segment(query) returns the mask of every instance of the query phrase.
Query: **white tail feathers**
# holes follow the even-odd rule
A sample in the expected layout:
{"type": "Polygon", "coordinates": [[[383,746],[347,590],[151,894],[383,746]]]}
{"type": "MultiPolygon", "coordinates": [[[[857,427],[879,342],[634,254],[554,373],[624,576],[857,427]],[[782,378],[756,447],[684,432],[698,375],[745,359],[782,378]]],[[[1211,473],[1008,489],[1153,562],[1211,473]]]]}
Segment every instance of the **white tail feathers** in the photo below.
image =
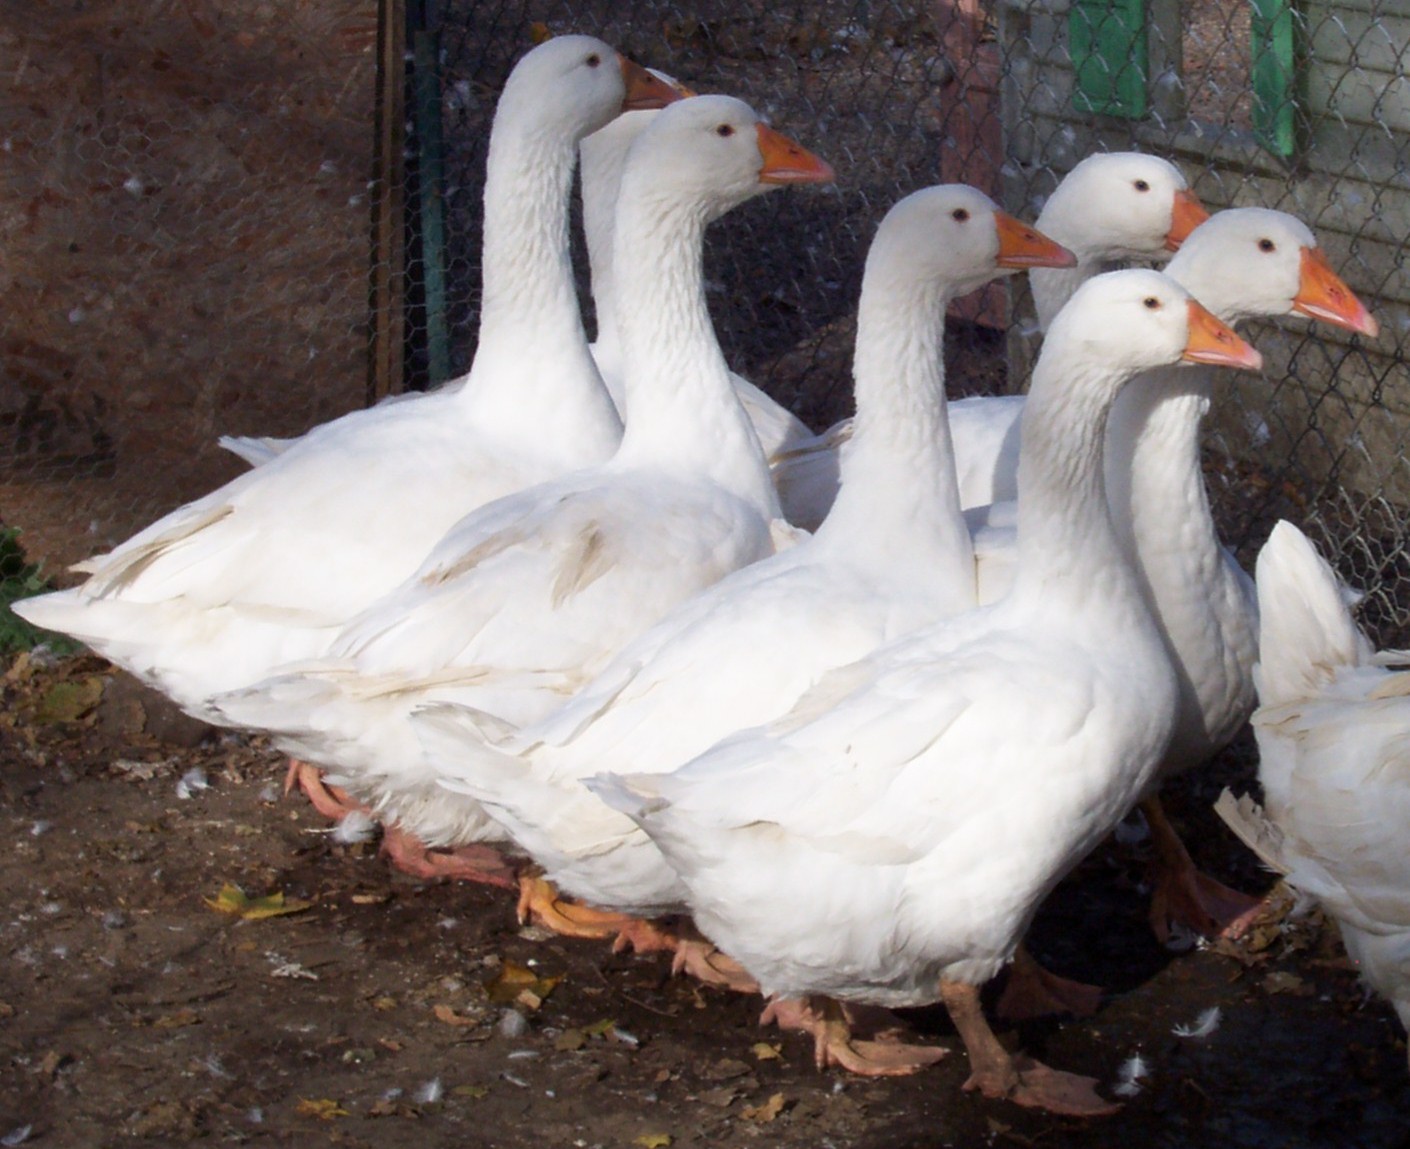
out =
{"type": "Polygon", "coordinates": [[[1233,833],[1269,868],[1281,874],[1288,874],[1292,867],[1284,857],[1282,849],[1283,835],[1281,828],[1271,821],[1260,806],[1248,794],[1238,799],[1226,786],[1213,808],[1233,833]]]}
{"type": "Polygon", "coordinates": [[[70,590],[51,593],[18,600],[12,603],[10,609],[19,617],[34,626],[53,631],[67,633],[66,627],[75,625],[74,620],[83,606],[75,592],[70,590]]]}
{"type": "Polygon", "coordinates": [[[257,467],[273,459],[296,440],[270,437],[236,436],[220,436],[217,442],[220,447],[236,455],[252,467],[257,467]]]}
{"type": "Polygon", "coordinates": [[[1374,651],[1355,623],[1347,606],[1348,596],[1342,583],[1306,536],[1291,523],[1278,522],[1257,559],[1256,575],[1260,620],[1259,664],[1255,672],[1261,706],[1276,706],[1318,694],[1340,668],[1368,663],[1374,651]]]}

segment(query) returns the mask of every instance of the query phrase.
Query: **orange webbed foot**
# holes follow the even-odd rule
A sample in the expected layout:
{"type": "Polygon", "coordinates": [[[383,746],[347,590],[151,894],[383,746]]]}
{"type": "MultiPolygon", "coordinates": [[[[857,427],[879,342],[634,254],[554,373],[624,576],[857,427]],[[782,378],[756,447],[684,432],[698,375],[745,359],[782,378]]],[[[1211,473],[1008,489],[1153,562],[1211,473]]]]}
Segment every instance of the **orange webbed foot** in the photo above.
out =
{"type": "Polygon", "coordinates": [[[1009,1064],[1012,1072],[1000,1070],[976,1070],[962,1088],[967,1091],[978,1090],[990,1099],[1005,1099],[1028,1108],[1040,1109],[1065,1116],[1108,1116],[1119,1112],[1122,1106],[1101,1097],[1096,1091],[1097,1079],[1057,1070],[1022,1054],[1013,1056],[1009,1064]]]}
{"type": "Polygon", "coordinates": [[[323,780],[322,770],[310,763],[291,758],[284,784],[284,795],[288,795],[296,788],[302,790],[319,813],[333,821],[340,821],[351,812],[359,811],[370,815],[370,810],[354,799],[339,787],[327,785],[323,780]]]}
{"type": "Polygon", "coordinates": [[[950,1052],[942,1047],[913,1045],[896,1040],[857,1040],[844,1006],[829,998],[804,999],[774,999],[761,1016],[761,1024],[774,1023],[787,1030],[800,1030],[811,1034],[814,1039],[814,1061],[820,1070],[835,1066],[863,1076],[895,1076],[910,1075],[943,1059],[950,1052]]]}
{"type": "Polygon", "coordinates": [[[384,826],[382,852],[396,869],[423,880],[447,879],[469,881],[511,889],[518,886],[517,872],[498,851],[489,846],[469,845],[444,850],[427,848],[418,838],[394,824],[384,826]]]}
{"type": "Polygon", "coordinates": [[[1153,852],[1151,863],[1152,899],[1150,913],[1151,927],[1162,945],[1170,939],[1172,922],[1207,938],[1238,938],[1250,927],[1263,907],[1263,901],[1234,890],[1199,870],[1166,815],[1159,798],[1151,798],[1141,803],[1140,808],[1150,829],[1153,852]]]}
{"type": "Polygon", "coordinates": [[[1024,1020],[1057,1014],[1068,1014],[1080,1018],[1092,1016],[1100,1005],[1102,988],[1056,975],[1039,964],[1024,947],[1020,946],[1015,953],[1004,988],[996,1007],[996,1014],[1008,1020],[1024,1020]]]}
{"type": "Polygon", "coordinates": [[[672,974],[685,973],[707,984],[744,993],[758,993],[758,982],[736,961],[721,951],[709,941],[702,939],[685,938],[677,940],[672,966],[672,974]]]}
{"type": "Polygon", "coordinates": [[[522,924],[531,922],[563,936],[590,939],[614,939],[614,950],[619,951],[639,942],[649,949],[671,948],[659,944],[666,934],[649,923],[627,914],[601,910],[563,898],[552,883],[540,876],[521,876],[517,882],[520,893],[517,909],[518,920],[522,924]]]}

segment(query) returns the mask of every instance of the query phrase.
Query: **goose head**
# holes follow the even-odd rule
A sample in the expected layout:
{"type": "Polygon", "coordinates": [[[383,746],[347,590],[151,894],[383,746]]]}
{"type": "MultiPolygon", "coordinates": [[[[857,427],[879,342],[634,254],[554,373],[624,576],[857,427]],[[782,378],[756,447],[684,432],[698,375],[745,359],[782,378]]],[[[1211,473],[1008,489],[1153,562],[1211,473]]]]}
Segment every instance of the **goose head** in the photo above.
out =
{"type": "Polygon", "coordinates": [[[1133,259],[1164,260],[1208,216],[1177,167],[1158,157],[1134,152],[1096,153],[1079,162],[1063,179],[1044,207],[1038,223],[1084,259],[1110,260],[1133,259]]]}
{"type": "Polygon", "coordinates": [[[1378,323],[1356,296],[1332,270],[1309,228],[1293,216],[1275,210],[1249,207],[1224,210],[1197,227],[1166,269],[1210,309],[1230,323],[1248,317],[1300,314],[1373,337],[1378,331],[1378,323]]]}
{"type": "Polygon", "coordinates": [[[680,97],[676,89],[639,65],[622,56],[604,42],[592,36],[572,35],[549,39],[523,56],[511,73],[500,98],[498,114],[518,112],[521,124],[536,124],[551,136],[578,139],[598,130],[624,111],[662,107],[680,97]]]}
{"type": "Polygon", "coordinates": [[[951,184],[920,189],[894,204],[880,226],[868,257],[868,266],[885,267],[895,281],[913,283],[941,282],[955,296],[975,290],[999,275],[1034,267],[1072,267],[1076,257],[1064,247],[999,209],[987,195],[967,185],[951,184]]]}
{"type": "Polygon", "coordinates": [[[1083,360],[1107,364],[1114,378],[1180,362],[1202,363],[1256,370],[1262,365],[1261,355],[1195,299],[1192,294],[1167,274],[1147,269],[1129,269],[1096,276],[1081,287],[1054,320],[1045,345],[1079,348],[1083,360]]]}
{"type": "Polygon", "coordinates": [[[702,95],[681,100],[662,110],[629,150],[620,203],[644,204],[669,202],[694,205],[707,223],[763,191],[784,184],[829,182],[835,177],[830,165],[766,125],[746,103],[725,95],[702,95]]]}

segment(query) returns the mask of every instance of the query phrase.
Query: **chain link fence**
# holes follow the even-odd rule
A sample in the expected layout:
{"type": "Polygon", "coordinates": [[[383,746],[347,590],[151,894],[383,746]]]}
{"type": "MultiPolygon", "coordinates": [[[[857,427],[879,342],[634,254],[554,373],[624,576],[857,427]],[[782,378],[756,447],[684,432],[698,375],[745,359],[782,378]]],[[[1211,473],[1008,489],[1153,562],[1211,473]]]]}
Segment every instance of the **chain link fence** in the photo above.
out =
{"type": "Polygon", "coordinates": [[[235,475],[241,467],[214,444],[219,433],[291,434],[361,404],[366,397],[368,222],[377,27],[376,8],[362,0],[321,0],[316,4],[122,0],[101,4],[34,4],[5,0],[0,3],[0,168],[0,368],[0,519],[51,572],[120,540],[151,519],[235,475]]]}
{"type": "MultiPolygon", "coordinates": [[[[1351,339],[1292,320],[1253,332],[1269,364],[1262,378],[1225,389],[1209,421],[1209,485],[1226,537],[1248,564],[1276,516],[1304,524],[1368,596],[1364,617],[1384,641],[1403,641],[1410,621],[1410,571],[1401,508],[1410,503],[1404,358],[1410,296],[1402,272],[1410,223],[1410,89],[1403,77],[1410,11],[1404,0],[1290,3],[1224,0],[933,0],[929,3],[856,0],[574,0],[414,0],[371,2],[172,2],[96,10],[75,38],[72,15],[43,14],[3,32],[13,127],[2,145],[17,176],[5,199],[0,427],[8,460],[0,477],[0,514],[51,565],[81,557],[239,470],[212,445],[218,433],[288,434],[387,392],[432,384],[469,366],[477,321],[481,189],[488,129],[498,91],[513,62],[544,32],[589,31],[699,89],[737,94],[838,168],[835,189],[761,196],[711,228],[706,269],[718,331],[730,362],[819,429],[849,412],[852,321],[866,245],[877,221],[898,197],[929,183],[965,179],[1030,219],[1063,173],[1094,148],[1152,150],[1179,163],[1209,208],[1257,204],[1295,212],[1318,232],[1333,264],[1383,321],[1377,341],[1351,339]]],[[[948,352],[955,393],[1021,390],[1033,352],[1023,288],[1016,284],[967,301],[952,318],[948,352]]]]}

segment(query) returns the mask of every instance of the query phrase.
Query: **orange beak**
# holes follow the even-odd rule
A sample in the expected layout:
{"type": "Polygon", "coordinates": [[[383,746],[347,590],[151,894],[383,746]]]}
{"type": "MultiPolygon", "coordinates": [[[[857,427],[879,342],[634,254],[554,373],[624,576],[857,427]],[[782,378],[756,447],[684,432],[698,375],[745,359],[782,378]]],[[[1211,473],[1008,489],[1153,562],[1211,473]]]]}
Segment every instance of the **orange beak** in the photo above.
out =
{"type": "Polygon", "coordinates": [[[1182,359],[1191,362],[1226,366],[1257,371],[1263,363],[1260,353],[1192,298],[1188,303],[1188,337],[1182,359]]]}
{"type": "Polygon", "coordinates": [[[758,179],[765,184],[822,183],[832,182],[836,175],[829,164],[787,137],[761,123],[756,125],[759,148],[764,162],[758,179]]]}
{"type": "Polygon", "coordinates": [[[661,108],[682,98],[680,90],[624,56],[618,57],[626,89],[622,111],[653,109],[661,108]]]}
{"type": "Polygon", "coordinates": [[[1000,268],[1022,269],[1036,267],[1059,268],[1074,267],[1077,262],[1075,255],[1058,243],[1008,214],[1000,211],[995,213],[994,218],[999,240],[999,250],[996,262],[1000,268]]]}
{"type": "Polygon", "coordinates": [[[1301,255],[1299,290],[1293,301],[1293,311],[1317,319],[1372,337],[1378,334],[1379,326],[1376,319],[1331,268],[1324,253],[1318,248],[1303,247],[1301,255]]]}
{"type": "Polygon", "coordinates": [[[1165,248],[1170,251],[1176,251],[1193,230],[1209,218],[1208,212],[1204,209],[1197,196],[1186,188],[1175,193],[1172,210],[1171,225],[1165,240],[1165,248]]]}

